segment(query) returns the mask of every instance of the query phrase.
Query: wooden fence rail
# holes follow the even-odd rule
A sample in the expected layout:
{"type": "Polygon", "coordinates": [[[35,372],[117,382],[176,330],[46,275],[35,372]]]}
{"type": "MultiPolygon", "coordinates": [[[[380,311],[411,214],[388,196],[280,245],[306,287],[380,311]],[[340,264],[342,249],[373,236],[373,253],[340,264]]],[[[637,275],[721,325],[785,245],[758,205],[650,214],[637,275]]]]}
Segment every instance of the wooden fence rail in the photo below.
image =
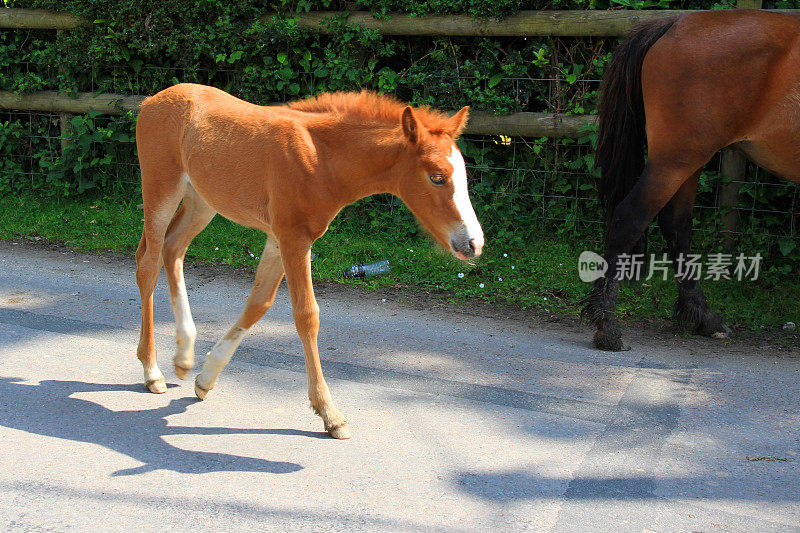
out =
{"type": "Polygon", "coordinates": [[[80,18],[68,13],[56,12],[40,10],[9,8],[0,8],[0,28],[23,29],[53,29],[57,30],[66,29],[72,29],[84,23],[80,18]]]}
{"type": "MultiPolygon", "coordinates": [[[[375,19],[371,13],[362,11],[346,12],[315,12],[284,15],[296,19],[300,27],[326,31],[325,21],[332,18],[344,17],[348,23],[375,30],[385,35],[491,37],[538,36],[569,37],[609,37],[622,36],[638,23],[647,20],[691,12],[695,10],[563,10],[559,11],[523,11],[501,20],[491,19],[479,19],[463,15],[433,15],[418,17],[405,14],[394,14],[386,19],[375,19]]],[[[72,29],[86,22],[71,14],[57,12],[11,8],[0,10],[0,28],[33,29],[72,29]]],[[[800,10],[774,10],[784,13],[800,13],[800,10]]],[[[277,14],[265,14],[266,20],[277,14]]]]}
{"type": "MultiPolygon", "coordinates": [[[[473,37],[526,37],[530,36],[585,37],[622,36],[638,23],[650,19],[676,15],[683,11],[673,10],[644,11],[524,11],[501,20],[491,19],[478,19],[464,15],[430,15],[420,17],[403,14],[394,14],[388,19],[376,19],[368,12],[352,12],[343,18],[350,24],[376,30],[385,35],[473,37]]],[[[296,18],[300,27],[326,31],[325,20],[344,16],[339,12],[311,12],[291,16],[296,18]]]]}
{"type": "Polygon", "coordinates": [[[42,91],[34,93],[19,95],[5,91],[0,91],[0,109],[83,114],[95,111],[105,114],[121,114],[128,110],[138,110],[140,104],[145,97],[140,95],[105,94],[79,93],[74,97],[54,91],[42,91]]]}
{"type": "MultiPolygon", "coordinates": [[[[564,138],[576,138],[582,135],[581,130],[597,119],[594,115],[563,115],[523,112],[500,116],[484,112],[477,111],[472,113],[466,132],[474,134],[564,138]]],[[[129,110],[137,110],[145,96],[135,95],[79,93],[74,97],[52,91],[45,91],[24,95],[17,95],[10,92],[0,91],[0,109],[82,114],[95,111],[105,114],[121,114],[129,110]]]]}

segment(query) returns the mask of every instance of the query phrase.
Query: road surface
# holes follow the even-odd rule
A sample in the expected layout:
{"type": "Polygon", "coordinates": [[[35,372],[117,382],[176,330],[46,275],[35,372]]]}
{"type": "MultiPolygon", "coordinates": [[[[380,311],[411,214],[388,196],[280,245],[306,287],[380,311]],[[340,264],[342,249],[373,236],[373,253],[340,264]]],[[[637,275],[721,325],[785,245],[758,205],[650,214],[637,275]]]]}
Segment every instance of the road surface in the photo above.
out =
{"type": "MultiPolygon", "coordinates": [[[[164,395],[147,394],[135,354],[140,314],[132,257],[85,253],[0,240],[0,530],[109,530],[520,531],[800,531],[800,356],[790,351],[629,331],[630,352],[605,354],[591,348],[586,327],[494,315],[483,306],[437,306],[400,294],[325,287],[318,294],[321,313],[320,352],[334,401],[349,421],[352,438],[346,442],[330,439],[308,405],[301,347],[293,326],[285,284],[266,316],[249,334],[205,402],[195,401],[192,379],[181,383],[171,371],[173,321],[163,274],[154,298],[159,361],[170,387],[164,395]]],[[[198,330],[198,360],[221,337],[241,310],[251,281],[240,272],[204,266],[186,267],[189,296],[198,330]]]]}

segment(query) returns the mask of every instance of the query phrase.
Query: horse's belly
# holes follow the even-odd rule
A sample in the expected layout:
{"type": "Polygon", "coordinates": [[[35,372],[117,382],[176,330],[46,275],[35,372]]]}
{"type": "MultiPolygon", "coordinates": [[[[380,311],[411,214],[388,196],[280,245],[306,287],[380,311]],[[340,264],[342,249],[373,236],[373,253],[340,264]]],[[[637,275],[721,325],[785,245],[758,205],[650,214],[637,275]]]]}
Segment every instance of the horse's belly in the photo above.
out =
{"type": "Polygon", "coordinates": [[[800,182],[800,144],[796,138],[777,138],[769,142],[745,141],[736,143],[736,147],[743,151],[751,161],[770,172],[789,181],[800,182]]]}
{"type": "MultiPolygon", "coordinates": [[[[757,124],[753,126],[746,140],[736,144],[753,162],[774,174],[788,180],[796,182],[800,181],[800,88],[795,88],[784,95],[776,104],[769,106],[757,124]]],[[[792,86],[800,86],[800,79],[792,82],[792,86]]]]}

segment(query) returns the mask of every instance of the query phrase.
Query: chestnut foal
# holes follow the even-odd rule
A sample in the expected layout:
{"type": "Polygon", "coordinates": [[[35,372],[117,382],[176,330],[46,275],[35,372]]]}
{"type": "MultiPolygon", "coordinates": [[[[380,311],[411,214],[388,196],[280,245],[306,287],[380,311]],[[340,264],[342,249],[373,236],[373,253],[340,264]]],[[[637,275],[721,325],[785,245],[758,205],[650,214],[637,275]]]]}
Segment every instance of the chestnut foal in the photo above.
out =
{"type": "Polygon", "coordinates": [[[264,231],[268,236],[256,274],[254,287],[237,322],[208,354],[202,371],[195,380],[195,393],[202,400],[213,387],[247,330],[270,308],[284,274],[290,291],[295,324],[303,346],[311,405],[332,437],[349,438],[348,422],[335,406],[322,373],[317,344],[319,308],[311,285],[310,245],[324,233],[341,208],[363,197],[377,193],[391,193],[401,198],[440,244],[462,260],[480,255],[484,242],[483,233],[469,199],[464,159],[454,142],[465,127],[468,116],[467,106],[451,117],[430,109],[409,107],[390,98],[368,92],[323,94],[284,106],[256,106],[217,89],[195,84],[178,84],[143,101],[136,133],[142,180],[144,227],[137,253],[137,279],[142,301],[142,326],[137,356],[143,364],[145,385],[154,393],[166,392],[165,378],[157,366],[153,326],[153,292],[161,265],[165,267],[176,324],[177,352],[174,359],[175,373],[183,380],[193,366],[196,331],[189,307],[182,266],[187,247],[217,213],[237,223],[264,231]]]}

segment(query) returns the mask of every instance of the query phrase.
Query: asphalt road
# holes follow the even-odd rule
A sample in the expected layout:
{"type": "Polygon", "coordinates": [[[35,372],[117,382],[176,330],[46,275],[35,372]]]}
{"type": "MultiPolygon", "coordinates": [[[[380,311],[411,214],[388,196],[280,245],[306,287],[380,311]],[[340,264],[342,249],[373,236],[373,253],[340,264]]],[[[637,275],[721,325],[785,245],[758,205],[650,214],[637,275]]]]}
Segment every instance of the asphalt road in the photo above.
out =
{"type": "MultiPolygon", "coordinates": [[[[204,403],[194,400],[193,379],[181,383],[171,372],[173,319],[162,274],[156,294],[156,326],[160,364],[171,388],[163,396],[146,393],[135,352],[139,325],[139,305],[132,258],[85,254],[0,240],[0,530],[182,530],[601,531],[800,531],[800,354],[630,331],[631,352],[605,354],[589,347],[590,331],[581,327],[494,316],[484,308],[422,305],[412,297],[327,288],[319,294],[323,367],[337,405],[350,422],[351,440],[330,440],[308,406],[300,341],[295,334],[285,284],[271,312],[254,327],[204,403]]],[[[239,273],[204,267],[187,268],[189,296],[199,332],[198,360],[226,330],[241,310],[250,280],[239,273]]]]}

